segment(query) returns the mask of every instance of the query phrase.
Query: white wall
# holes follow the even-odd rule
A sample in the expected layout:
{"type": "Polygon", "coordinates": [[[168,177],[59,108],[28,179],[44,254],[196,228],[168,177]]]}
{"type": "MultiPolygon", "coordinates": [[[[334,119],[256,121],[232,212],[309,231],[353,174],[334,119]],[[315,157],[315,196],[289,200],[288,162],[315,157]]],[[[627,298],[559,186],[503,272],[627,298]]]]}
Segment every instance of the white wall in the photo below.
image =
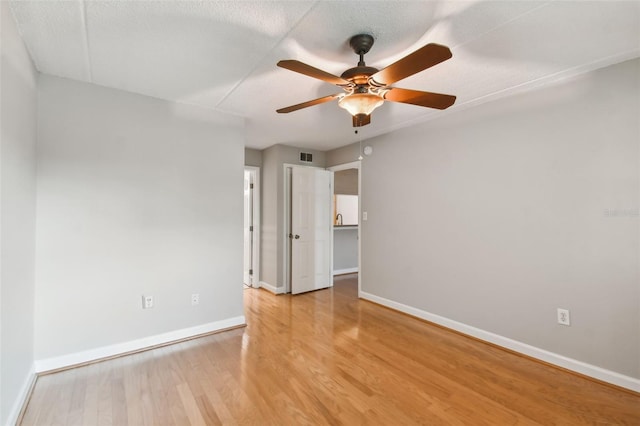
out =
{"type": "Polygon", "coordinates": [[[242,122],[209,110],[186,106],[106,88],[43,75],[39,85],[39,116],[35,324],[35,359],[43,360],[236,317],[243,315],[242,299],[243,141],[242,122]],[[140,309],[142,294],[155,296],[155,308],[147,310],[140,309]],[[191,307],[191,293],[200,293],[200,306],[191,307]]]}
{"type": "Polygon", "coordinates": [[[359,195],[358,180],[358,169],[353,168],[351,169],[342,170],[334,172],[334,194],[359,195]]]}
{"type": "Polygon", "coordinates": [[[262,157],[261,196],[261,209],[260,276],[261,285],[268,285],[273,292],[278,285],[278,243],[277,239],[278,223],[282,219],[278,217],[279,212],[278,203],[278,180],[279,168],[277,150],[277,146],[273,146],[263,151],[262,157]]]}
{"type": "Polygon", "coordinates": [[[358,267],[358,230],[357,226],[352,228],[334,228],[333,255],[333,272],[338,274],[357,271],[358,267]]]}
{"type": "Polygon", "coordinates": [[[245,166],[262,167],[262,151],[254,149],[246,148],[244,150],[244,162],[245,166]]]}
{"type": "Polygon", "coordinates": [[[326,152],[326,166],[329,167],[348,163],[358,161],[360,154],[360,144],[357,142],[342,147],[331,150],[326,152]]]}
{"type": "Polygon", "coordinates": [[[584,75],[559,85],[445,115],[440,119],[366,141],[375,148],[372,156],[365,158],[362,165],[363,211],[368,211],[368,221],[362,223],[362,290],[367,293],[634,378],[640,378],[640,314],[639,231],[640,60],[634,60],[584,75]],[[555,324],[557,307],[571,309],[571,327],[555,324]]]}
{"type": "Polygon", "coordinates": [[[0,272],[0,425],[15,421],[33,374],[32,370],[34,357],[33,347],[34,329],[33,316],[34,284],[35,212],[36,169],[35,164],[37,101],[37,73],[19,36],[7,2],[2,1],[0,5],[1,25],[1,41],[0,90],[1,94],[0,121],[0,272]]]}

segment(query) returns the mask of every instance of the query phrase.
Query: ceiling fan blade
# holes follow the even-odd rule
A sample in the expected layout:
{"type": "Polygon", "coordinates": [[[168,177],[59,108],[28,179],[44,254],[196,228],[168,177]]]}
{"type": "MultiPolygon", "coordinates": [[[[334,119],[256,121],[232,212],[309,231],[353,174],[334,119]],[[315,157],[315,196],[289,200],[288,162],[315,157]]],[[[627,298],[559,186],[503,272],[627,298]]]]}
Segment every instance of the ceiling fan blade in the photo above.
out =
{"type": "Polygon", "coordinates": [[[372,75],[368,78],[372,84],[378,86],[387,86],[412,75],[438,64],[452,57],[452,53],[448,47],[441,45],[432,43],[426,45],[401,59],[372,75]]]}
{"type": "Polygon", "coordinates": [[[277,63],[277,66],[314,78],[322,80],[326,82],[340,86],[350,86],[352,83],[339,77],[301,62],[296,60],[282,60],[277,63]]]}
{"type": "Polygon", "coordinates": [[[428,107],[442,110],[447,108],[454,104],[457,96],[436,93],[396,88],[390,88],[388,92],[385,92],[384,99],[389,101],[403,103],[411,104],[419,106],[428,107]]]}
{"type": "Polygon", "coordinates": [[[371,115],[362,114],[358,114],[354,116],[352,116],[352,119],[353,127],[361,127],[370,124],[371,120],[371,115]]]}
{"type": "Polygon", "coordinates": [[[342,95],[340,94],[331,95],[319,98],[302,103],[283,108],[277,110],[278,113],[287,113],[299,110],[308,107],[328,102],[342,95]]]}

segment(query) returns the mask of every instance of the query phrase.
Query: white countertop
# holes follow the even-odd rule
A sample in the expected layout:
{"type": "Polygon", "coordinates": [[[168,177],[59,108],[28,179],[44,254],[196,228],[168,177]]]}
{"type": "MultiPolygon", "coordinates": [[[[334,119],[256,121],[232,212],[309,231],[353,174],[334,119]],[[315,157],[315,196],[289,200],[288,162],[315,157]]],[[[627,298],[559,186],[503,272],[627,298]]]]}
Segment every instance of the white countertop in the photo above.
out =
{"type": "Polygon", "coordinates": [[[358,225],[334,225],[334,230],[354,229],[356,230],[358,229],[358,225]]]}

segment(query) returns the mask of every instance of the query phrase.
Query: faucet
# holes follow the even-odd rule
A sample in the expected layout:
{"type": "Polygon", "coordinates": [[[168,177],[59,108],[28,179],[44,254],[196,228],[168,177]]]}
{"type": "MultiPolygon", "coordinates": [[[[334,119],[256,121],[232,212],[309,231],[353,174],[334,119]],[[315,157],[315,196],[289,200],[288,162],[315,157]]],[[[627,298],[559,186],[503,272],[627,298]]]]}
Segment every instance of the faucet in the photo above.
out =
{"type": "Polygon", "coordinates": [[[343,219],[341,214],[338,213],[336,216],[336,225],[340,226],[344,223],[342,223],[343,219]]]}

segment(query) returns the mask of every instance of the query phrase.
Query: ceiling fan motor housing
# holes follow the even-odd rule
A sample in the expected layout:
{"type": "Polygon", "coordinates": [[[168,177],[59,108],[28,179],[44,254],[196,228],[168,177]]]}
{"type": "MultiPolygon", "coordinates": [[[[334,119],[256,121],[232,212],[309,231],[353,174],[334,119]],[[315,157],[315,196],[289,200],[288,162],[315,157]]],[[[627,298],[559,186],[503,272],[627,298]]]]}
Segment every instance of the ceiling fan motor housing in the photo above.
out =
{"type": "Polygon", "coordinates": [[[352,82],[357,85],[368,84],[368,77],[379,71],[375,67],[362,66],[358,66],[349,69],[344,72],[340,77],[344,79],[352,82]]]}

